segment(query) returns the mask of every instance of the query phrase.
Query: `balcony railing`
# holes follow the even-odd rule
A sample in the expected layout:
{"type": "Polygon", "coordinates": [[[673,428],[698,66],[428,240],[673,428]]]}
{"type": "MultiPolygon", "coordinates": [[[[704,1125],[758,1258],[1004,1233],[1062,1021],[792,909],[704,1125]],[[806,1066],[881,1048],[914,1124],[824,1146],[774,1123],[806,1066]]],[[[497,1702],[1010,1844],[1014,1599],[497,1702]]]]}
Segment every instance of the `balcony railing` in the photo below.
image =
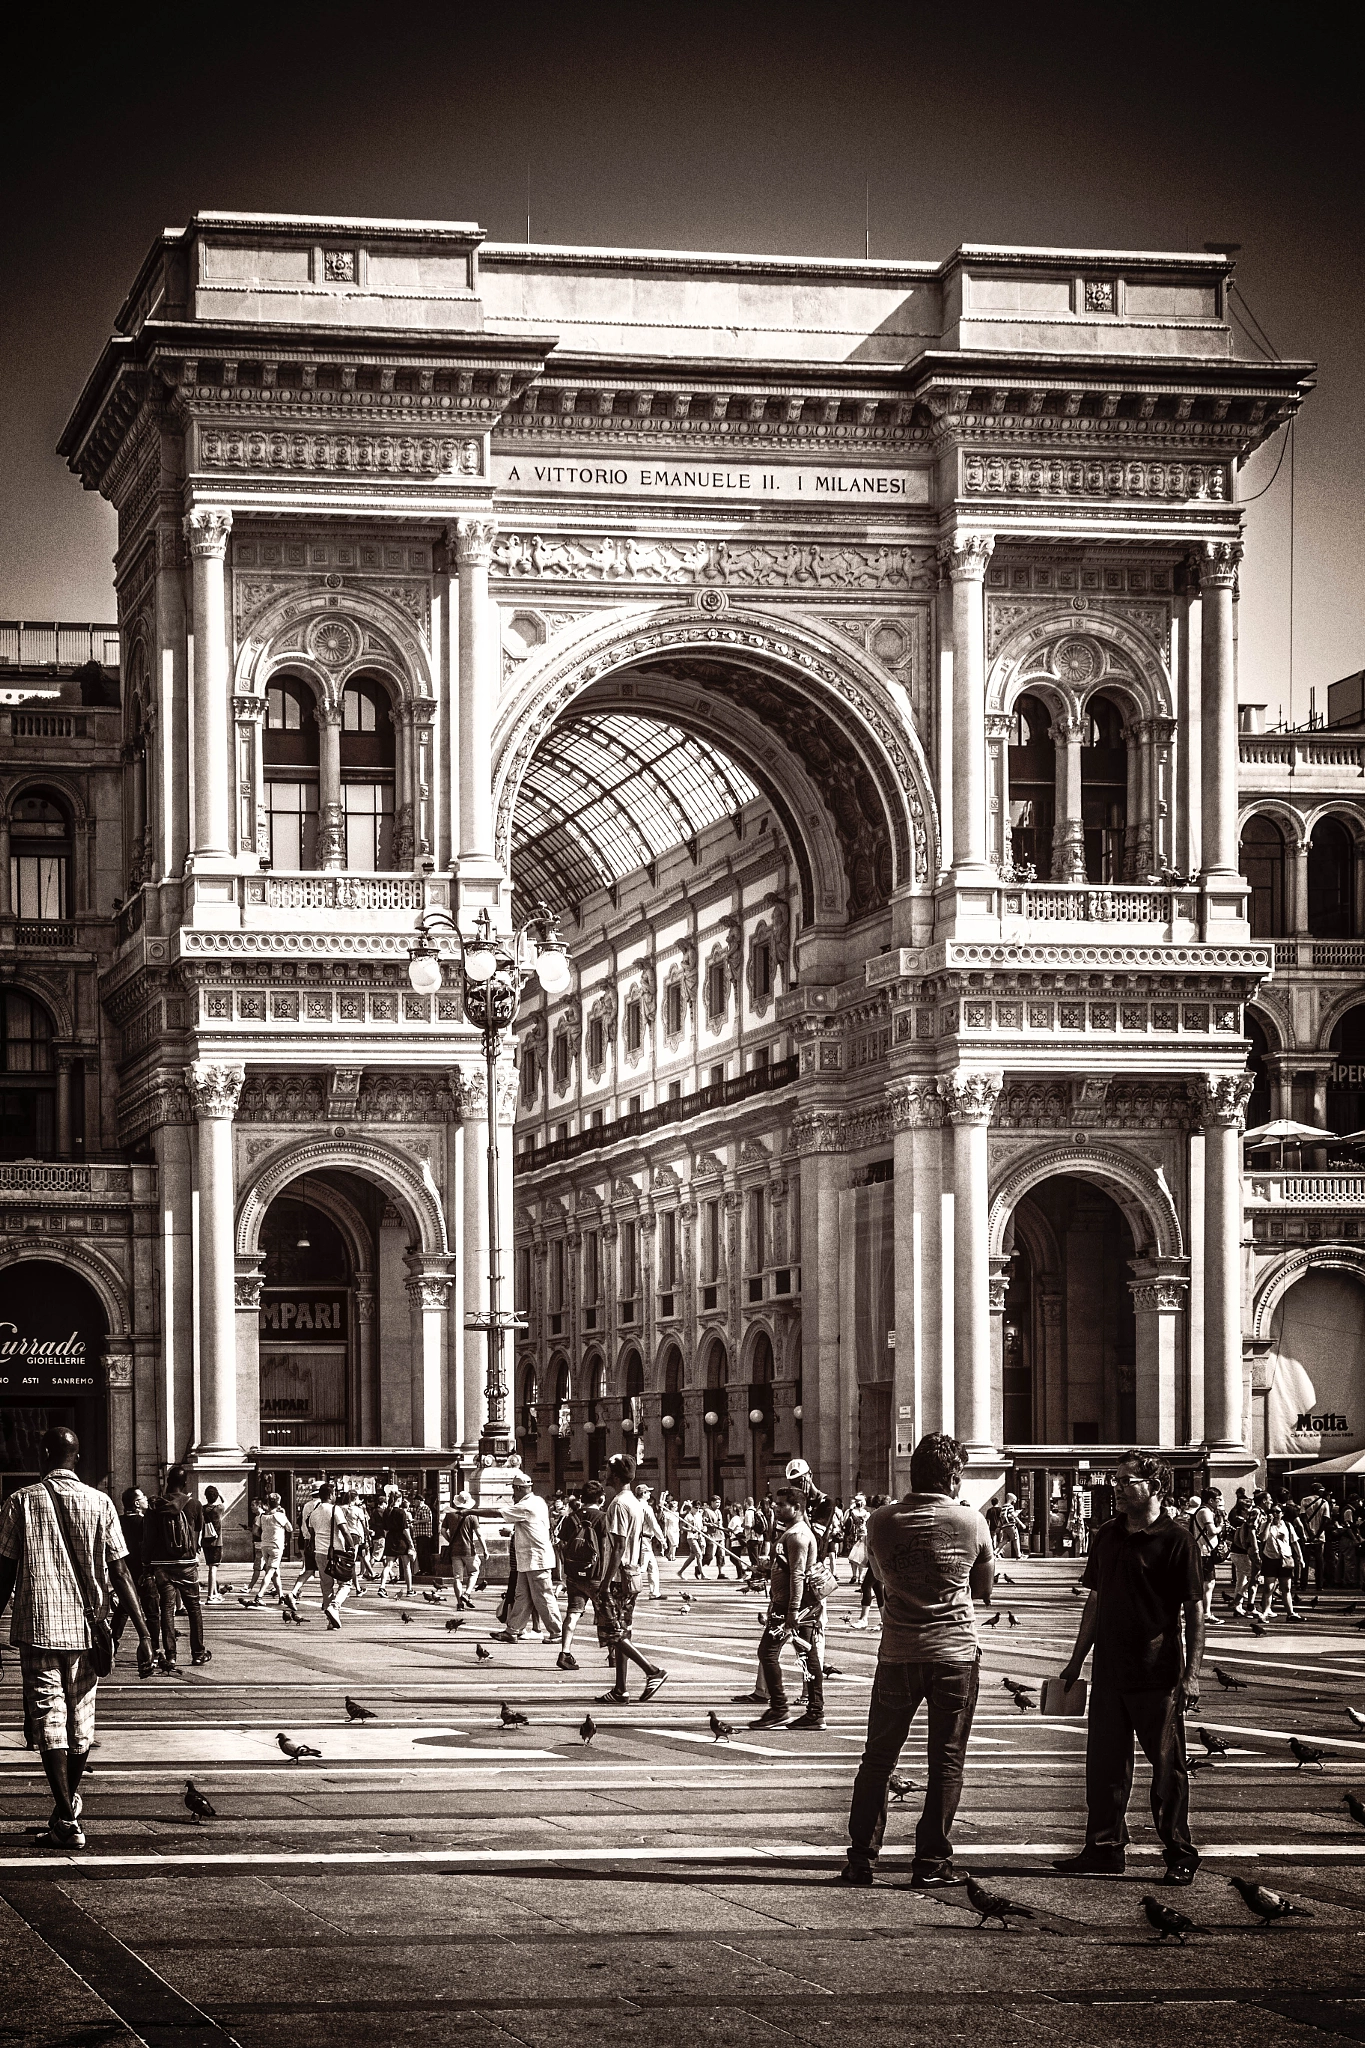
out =
{"type": "Polygon", "coordinates": [[[423,883],[409,875],[337,872],[294,874],[265,874],[259,878],[248,877],[245,886],[245,906],[287,911],[414,911],[423,908],[423,883]]]}
{"type": "Polygon", "coordinates": [[[75,922],[19,920],[15,928],[15,944],[21,947],[73,947],[77,942],[77,928],[75,922]]]}
{"type": "Polygon", "coordinates": [[[1365,1207],[1365,1172],[1296,1172],[1251,1170],[1246,1177],[1245,1196],[1248,1205],[1280,1207],[1365,1207]]]}
{"type": "Polygon", "coordinates": [[[1274,941],[1275,968],[1305,968],[1358,971],[1365,968],[1365,940],[1332,940],[1293,939],[1274,941]]]}
{"type": "Polygon", "coordinates": [[[94,660],[109,668],[117,668],[120,661],[118,627],[83,623],[0,620],[0,668],[16,665],[76,668],[94,660]]]}
{"type": "Polygon", "coordinates": [[[1030,884],[1001,887],[1001,914],[1045,922],[1130,923],[1168,925],[1181,918],[1193,921],[1198,915],[1198,891],[1149,885],[1030,884]]]}
{"type": "Polygon", "coordinates": [[[765,1092],[788,1085],[798,1078],[799,1060],[795,1057],[731,1078],[721,1083],[542,1144],[530,1145],[516,1155],[516,1167],[523,1172],[570,1160],[583,1154],[678,1123],[709,1110],[740,1103],[765,1092]]]}
{"type": "Polygon", "coordinates": [[[1329,774],[1347,778],[1365,778],[1365,731],[1351,733],[1324,730],[1312,733],[1292,733],[1239,736],[1239,755],[1242,768],[1271,772],[1272,780],[1309,773],[1314,775],[1329,774]]]}
{"type": "Polygon", "coordinates": [[[134,1169],[128,1165],[91,1163],[83,1164],[56,1162],[13,1162],[0,1164],[0,1196],[22,1196],[26,1201],[63,1200],[72,1195],[82,1195],[97,1199],[127,1200],[133,1192],[134,1169]]]}

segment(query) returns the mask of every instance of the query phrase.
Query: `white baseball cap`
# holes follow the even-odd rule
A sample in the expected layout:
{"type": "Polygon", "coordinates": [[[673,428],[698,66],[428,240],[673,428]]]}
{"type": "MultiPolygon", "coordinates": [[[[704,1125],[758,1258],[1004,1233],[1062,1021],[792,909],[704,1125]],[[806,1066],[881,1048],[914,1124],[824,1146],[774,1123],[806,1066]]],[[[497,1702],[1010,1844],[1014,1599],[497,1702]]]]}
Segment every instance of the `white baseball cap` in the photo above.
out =
{"type": "Polygon", "coordinates": [[[788,1481],[808,1478],[812,1475],[809,1464],[803,1458],[793,1458],[787,1464],[785,1470],[785,1476],[788,1481]]]}

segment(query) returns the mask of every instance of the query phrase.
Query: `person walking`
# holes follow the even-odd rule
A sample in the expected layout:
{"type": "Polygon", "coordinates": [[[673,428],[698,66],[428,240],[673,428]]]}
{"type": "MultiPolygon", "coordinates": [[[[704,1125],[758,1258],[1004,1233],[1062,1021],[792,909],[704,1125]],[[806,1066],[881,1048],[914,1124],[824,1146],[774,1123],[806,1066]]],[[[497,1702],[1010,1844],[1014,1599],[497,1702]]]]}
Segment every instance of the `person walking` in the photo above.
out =
{"type": "Polygon", "coordinates": [[[108,1638],[104,1614],[112,1587],[137,1635],[139,1676],[149,1678],[155,1669],[151,1638],[129,1567],[124,1537],[111,1499],[78,1479],[79,1440],[71,1429],[49,1428],[41,1442],[42,1480],[17,1490],[0,1507],[0,1612],[14,1596],[9,1643],[19,1651],[25,1727],[35,1732],[54,1806],[38,1845],[66,1851],[85,1848],[80,1787],[94,1738],[97,1686],[108,1638]]]}
{"type": "MultiPolygon", "coordinates": [[[[148,1500],[140,1488],[131,1487],[124,1490],[122,1498],[124,1511],[119,1517],[119,1524],[126,1548],[127,1563],[147,1625],[152,1650],[155,1655],[159,1650],[159,1606],[155,1584],[146,1562],[146,1551],[148,1500]]],[[[119,1646],[127,1624],[131,1617],[129,1609],[120,1601],[111,1619],[111,1631],[115,1648],[119,1646]]]]}
{"type": "Polygon", "coordinates": [[[413,1571],[417,1555],[411,1510],[399,1486],[390,1486],[382,1516],[384,1560],[379,1590],[380,1597],[385,1597],[391,1571],[399,1576],[402,1586],[401,1597],[412,1598],[414,1593],[413,1571]]]}
{"type": "Polygon", "coordinates": [[[659,1515],[664,1537],[664,1558],[671,1561],[677,1554],[680,1536],[678,1503],[666,1490],[660,1497],[659,1515]]]}
{"type": "Polygon", "coordinates": [[[965,1757],[978,1697],[980,1654],[973,1601],[990,1601],[994,1578],[994,1549],[984,1517],[958,1500],[966,1459],[965,1447],[949,1435],[933,1434],[922,1437],[911,1458],[909,1494],[875,1511],[868,1523],[868,1547],[885,1589],[885,1609],[865,1745],[851,1797],[848,1857],[840,1882],[870,1886],[886,1827],[888,1784],[921,1702],[928,1702],[927,1787],[916,1834],[912,1885],[922,1889],[961,1882],[953,1864],[951,1830],[961,1795],[965,1757]]]}
{"type": "Polygon", "coordinates": [[[177,1669],[178,1639],[176,1625],[177,1597],[183,1606],[189,1625],[192,1663],[197,1666],[210,1662],[212,1653],[206,1647],[199,1591],[197,1556],[202,1538],[203,1512],[191,1495],[188,1468],[175,1464],[166,1471],[163,1491],[149,1511],[145,1557],[159,1597],[162,1670],[171,1673],[177,1669]]]}
{"type": "Polygon", "coordinates": [[[1017,1497],[1011,1493],[1006,1493],[1000,1511],[996,1543],[998,1555],[1019,1561],[1023,1556],[1024,1525],[1019,1511],[1017,1497]]]}
{"type": "Polygon", "coordinates": [[[562,1644],[563,1624],[551,1582],[556,1557],[550,1531],[547,1501],[535,1494],[529,1474],[518,1470],[512,1475],[512,1503],[505,1513],[512,1532],[512,1552],[517,1574],[515,1591],[503,1629],[490,1632],[496,1641],[517,1642],[533,1620],[549,1641],[558,1647],[562,1644]]]}
{"type": "Polygon", "coordinates": [[[680,1532],[678,1548],[683,1559],[675,1576],[681,1581],[691,1566],[698,1581],[703,1577],[704,1542],[701,1531],[699,1514],[694,1502],[683,1502],[680,1509],[680,1532]]]}
{"type": "Polygon", "coordinates": [[[1125,1870],[1126,1814],[1132,1784],[1135,1737],[1151,1765],[1151,1809],[1165,1852],[1166,1884],[1188,1885],[1201,1861],[1188,1829],[1189,1787],[1183,1715],[1199,1707],[1199,1676],[1204,1646],[1204,1585],[1194,1538],[1163,1508],[1170,1497],[1170,1471],[1152,1456],[1134,1449],[1122,1458],[1114,1478],[1119,1512],[1095,1533],[1081,1583],[1090,1590],[1073,1651],[1061,1675],[1068,1687],[1078,1682],[1085,1657],[1094,1648],[1086,1750],[1087,1829],[1084,1846],[1075,1856],[1054,1860],[1054,1868],[1068,1875],[1119,1875],[1125,1870]]]}
{"type": "Polygon", "coordinates": [[[1302,1533],[1300,1540],[1304,1558],[1305,1586],[1308,1570],[1313,1573],[1313,1590],[1320,1593],[1323,1586],[1324,1544],[1325,1531],[1331,1519],[1331,1503],[1320,1482],[1310,1482],[1309,1489],[1298,1505],[1302,1533]]]}
{"type": "Polygon", "coordinates": [[[1189,1516],[1189,1525],[1198,1552],[1204,1588],[1205,1621],[1207,1625],[1222,1626],[1222,1620],[1214,1611],[1217,1566],[1226,1553],[1224,1539],[1225,1521],[1221,1510],[1222,1492],[1214,1486],[1205,1490],[1189,1516]]]}
{"type": "Polygon", "coordinates": [[[1259,1617],[1263,1623],[1271,1621],[1274,1595],[1277,1586],[1282,1594],[1287,1620],[1297,1623],[1303,1619],[1293,1605],[1294,1578],[1303,1576],[1303,1554],[1297,1532],[1289,1521],[1282,1504],[1276,1503],[1271,1507],[1260,1541],[1264,1595],[1259,1617]]]}
{"type": "Polygon", "coordinates": [[[332,1482],[323,1480],[317,1484],[313,1493],[298,1512],[297,1530],[300,1548],[300,1569],[293,1586],[285,1597],[288,1605],[296,1609],[301,1594],[309,1580],[320,1576],[317,1548],[312,1531],[312,1510],[322,1501],[330,1507],[332,1500],[332,1482]]]}
{"type": "Polygon", "coordinates": [[[604,1488],[597,1480],[587,1480],[579,1493],[571,1494],[554,1534],[566,1604],[556,1668],[576,1672],[580,1667],[572,1652],[572,1640],[587,1605],[595,1603],[602,1579],[605,1550],[603,1523],[604,1488]]]}
{"type": "Polygon", "coordinates": [[[325,1482],[332,1497],[328,1501],[320,1498],[309,1512],[319,1570],[322,1611],[330,1630],[340,1630],[340,1608],[352,1590],[360,1597],[359,1572],[368,1530],[368,1521],[353,1492],[347,1489],[333,1489],[325,1482]]]}
{"type": "Polygon", "coordinates": [[[602,1578],[596,1602],[599,1643],[615,1652],[615,1688],[598,1697],[601,1704],[628,1703],[627,1672],[629,1663],[635,1663],[646,1675],[641,1701],[650,1701],[667,1681],[668,1671],[652,1664],[630,1641],[636,1599],[644,1580],[644,1519],[641,1503],[632,1490],[635,1473],[634,1461],[618,1453],[608,1460],[605,1494],[607,1503],[603,1526],[605,1545],[602,1578]]]}
{"type": "Polygon", "coordinates": [[[1264,1570],[1261,1549],[1261,1540],[1269,1519],[1268,1495],[1256,1488],[1240,1518],[1236,1520],[1231,1539],[1234,1570],[1234,1611],[1245,1616],[1256,1609],[1257,1592],[1262,1580],[1264,1570]]]}
{"type": "Polygon", "coordinates": [[[201,1547],[206,1567],[206,1584],[204,1605],[223,1604],[223,1597],[219,1589],[218,1575],[223,1553],[223,1522],[225,1509],[221,1493],[215,1486],[208,1484],[205,1488],[202,1509],[201,1547]]]}
{"type": "Polygon", "coordinates": [[[823,1602],[815,1584],[818,1571],[817,1540],[805,1516],[803,1495],[789,1486],[777,1495],[777,1533],[771,1578],[768,1612],[758,1654],[768,1703],[761,1715],[749,1723],[752,1729],[824,1729],[823,1667],[815,1646],[823,1616],[823,1602]],[[790,1717],[781,1668],[781,1650],[789,1640],[796,1648],[805,1675],[806,1710],[797,1720],[790,1717]]]}
{"type": "Polygon", "coordinates": [[[663,1532],[651,1503],[652,1489],[647,1484],[637,1483],[632,1489],[642,1506],[644,1529],[643,1558],[648,1589],[648,1598],[658,1600],[664,1597],[661,1592],[658,1557],[663,1545],[663,1532]]]}
{"type": "Polygon", "coordinates": [[[259,1608],[264,1604],[262,1595],[273,1579],[274,1598],[284,1599],[281,1571],[286,1536],[293,1533],[293,1526],[283,1508],[280,1494],[271,1490],[264,1497],[259,1518],[260,1534],[260,1549],[255,1578],[245,1595],[239,1597],[239,1603],[245,1608],[259,1608]]]}
{"type": "Polygon", "coordinates": [[[455,1496],[442,1521],[442,1535],[445,1542],[458,1609],[474,1608],[473,1592],[488,1554],[473,1496],[463,1488],[455,1496]]]}

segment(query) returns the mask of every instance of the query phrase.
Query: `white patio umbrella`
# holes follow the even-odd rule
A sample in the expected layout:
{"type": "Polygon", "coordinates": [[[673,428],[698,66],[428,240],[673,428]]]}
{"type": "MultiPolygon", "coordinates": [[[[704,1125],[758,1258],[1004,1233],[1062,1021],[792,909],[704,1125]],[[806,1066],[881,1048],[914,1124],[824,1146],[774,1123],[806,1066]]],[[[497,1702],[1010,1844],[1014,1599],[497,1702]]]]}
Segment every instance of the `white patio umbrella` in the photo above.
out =
{"type": "Polygon", "coordinates": [[[1280,1165],[1283,1166],[1284,1147],[1287,1142],[1327,1143],[1334,1140],[1335,1134],[1330,1131],[1282,1118],[1243,1132],[1244,1145],[1253,1146],[1278,1142],[1280,1149],[1280,1165]]]}

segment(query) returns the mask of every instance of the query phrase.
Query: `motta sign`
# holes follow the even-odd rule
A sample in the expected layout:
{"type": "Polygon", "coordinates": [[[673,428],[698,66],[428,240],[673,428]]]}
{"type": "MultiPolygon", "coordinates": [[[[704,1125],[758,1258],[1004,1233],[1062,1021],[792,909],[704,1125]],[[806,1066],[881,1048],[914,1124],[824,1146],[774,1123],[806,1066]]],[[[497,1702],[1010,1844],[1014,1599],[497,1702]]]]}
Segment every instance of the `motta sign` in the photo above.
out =
{"type": "Polygon", "coordinates": [[[1315,1414],[1304,1411],[1297,1416],[1294,1426],[1295,1431],[1309,1434],[1350,1433],[1350,1426],[1346,1416],[1334,1413],[1315,1414]]]}
{"type": "Polygon", "coordinates": [[[723,461],[561,461],[493,456],[493,486],[507,492],[562,493],[667,499],[694,498],[732,501],[791,500],[927,504],[929,497],[929,471],[862,466],[760,465],[723,461]]]}
{"type": "Polygon", "coordinates": [[[346,1296],[334,1290],[282,1290],[266,1290],[259,1310],[259,1327],[262,1335],[329,1341],[344,1339],[347,1329],[346,1296]]]}
{"type": "Polygon", "coordinates": [[[74,1330],[61,1337],[40,1337],[24,1333],[14,1322],[0,1321],[0,1393],[40,1396],[78,1396],[98,1389],[100,1377],[91,1358],[86,1337],[74,1330]]]}

